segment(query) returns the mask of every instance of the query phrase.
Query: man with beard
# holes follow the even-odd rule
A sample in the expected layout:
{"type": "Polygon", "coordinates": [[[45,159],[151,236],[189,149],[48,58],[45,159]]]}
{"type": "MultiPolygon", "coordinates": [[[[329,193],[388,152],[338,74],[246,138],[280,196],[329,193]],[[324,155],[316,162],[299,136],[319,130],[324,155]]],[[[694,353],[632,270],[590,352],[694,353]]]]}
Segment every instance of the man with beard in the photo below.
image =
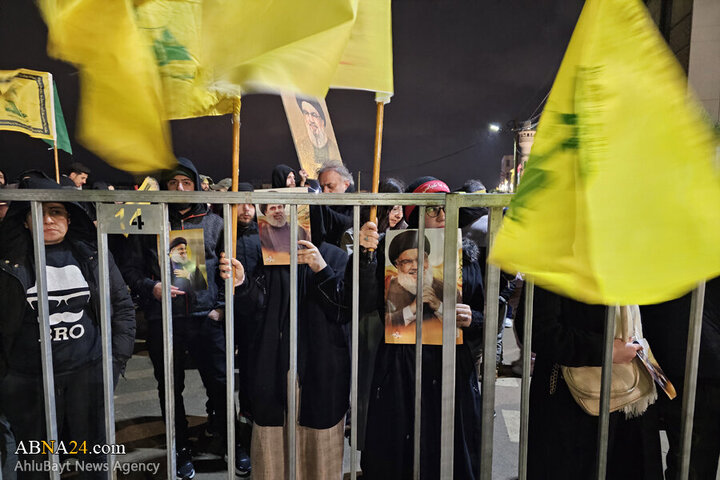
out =
{"type": "MultiPolygon", "coordinates": [[[[217,267],[223,248],[223,220],[210,211],[206,203],[173,203],[168,205],[170,230],[202,229],[204,242],[207,288],[190,295],[175,285],[171,285],[173,328],[175,423],[177,439],[177,478],[192,478],[195,474],[191,456],[188,427],[183,398],[185,371],[185,363],[189,354],[197,367],[207,392],[208,400],[206,406],[210,433],[221,441],[226,437],[226,384],[224,318],[224,297],[217,267]]],[[[162,310],[161,305],[162,289],[156,236],[152,235],[135,235],[130,238],[131,242],[123,266],[123,273],[144,311],[148,326],[147,346],[157,382],[161,410],[165,418],[162,310]]],[[[163,172],[159,187],[172,191],[201,191],[200,177],[192,161],[181,157],[174,169],[163,172]]],[[[249,458],[242,446],[236,445],[236,474],[244,476],[250,472],[249,458]]]]}
{"type": "MultiPolygon", "coordinates": [[[[79,462],[98,472],[81,474],[81,478],[104,478],[105,457],[92,452],[96,446],[105,444],[102,355],[100,313],[99,269],[95,227],[83,209],[75,202],[42,202],[42,235],[45,246],[49,329],[50,333],[55,392],[55,405],[59,440],[86,445],[88,453],[80,453],[79,462]]],[[[3,414],[11,426],[18,445],[47,438],[45,433],[44,396],[38,311],[38,289],[33,258],[32,232],[34,228],[28,202],[14,201],[0,229],[0,244],[3,248],[0,264],[0,298],[4,311],[0,318],[0,433],[3,414]]],[[[108,270],[113,377],[115,384],[132,354],[135,336],[135,315],[133,303],[118,269],[111,256],[108,260],[108,270]]],[[[60,189],[58,184],[46,177],[38,176],[21,180],[19,188],[60,189]]],[[[22,448],[19,460],[31,462],[36,465],[47,460],[47,456],[30,453],[22,448]]],[[[28,470],[15,472],[20,479],[48,477],[46,473],[28,470]]]]}
{"type": "Polygon", "coordinates": [[[203,290],[207,288],[207,283],[201,271],[198,267],[196,262],[190,260],[187,251],[187,240],[183,237],[176,237],[170,244],[170,254],[171,266],[172,284],[179,289],[187,293],[193,293],[198,290],[203,290]]]}
{"type": "Polygon", "coordinates": [[[67,172],[67,177],[77,189],[81,190],[86,183],[90,173],[90,169],[82,164],[78,162],[73,162],[70,166],[67,172]]]}
{"type": "MultiPolygon", "coordinates": [[[[284,205],[276,204],[270,204],[266,205],[261,205],[261,211],[265,216],[265,223],[260,226],[260,239],[262,248],[277,252],[290,252],[290,227],[287,221],[284,205]]],[[[298,226],[298,240],[310,240],[305,230],[298,226]]]]}
{"type": "Polygon", "coordinates": [[[326,130],[326,120],[324,112],[319,102],[314,99],[297,97],[297,102],[303,116],[308,136],[309,145],[305,145],[308,141],[300,141],[299,150],[303,151],[313,152],[313,157],[316,164],[322,164],[327,162],[332,159],[333,152],[337,151],[337,147],[332,139],[328,137],[326,130]]]}
{"type": "MultiPolygon", "coordinates": [[[[415,321],[416,315],[417,272],[419,267],[418,250],[418,235],[416,231],[405,231],[396,236],[390,244],[388,254],[390,262],[397,268],[397,276],[390,281],[387,293],[386,323],[396,326],[405,326],[415,321]]],[[[423,267],[424,271],[423,286],[424,320],[436,317],[440,318],[442,311],[442,296],[443,282],[432,275],[428,259],[431,246],[426,236],[425,238],[423,267]]]]}

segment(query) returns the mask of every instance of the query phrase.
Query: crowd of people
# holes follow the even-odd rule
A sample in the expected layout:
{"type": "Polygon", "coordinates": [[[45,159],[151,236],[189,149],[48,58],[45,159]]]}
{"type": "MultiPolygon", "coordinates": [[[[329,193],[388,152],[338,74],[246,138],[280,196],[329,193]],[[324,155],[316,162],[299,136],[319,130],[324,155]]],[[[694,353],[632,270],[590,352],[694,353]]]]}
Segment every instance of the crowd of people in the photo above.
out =
{"type": "MultiPolygon", "coordinates": [[[[144,321],[163,420],[174,423],[177,441],[177,478],[193,479],[195,471],[184,398],[186,364],[196,365],[206,392],[207,431],[221,451],[226,451],[227,422],[224,278],[234,275],[235,350],[238,390],[236,424],[252,423],[251,441],[240,439],[235,446],[235,474],[256,479],[282,479],[289,469],[287,452],[290,295],[290,266],[265,263],[262,249],[288,247],[290,232],[283,205],[238,204],[235,257],[224,251],[223,218],[207,203],[173,203],[169,205],[173,365],[175,417],[166,418],[163,356],[162,291],[159,245],[154,234],[113,238],[109,263],[113,378],[115,387],[133,351],[137,321],[144,321]],[[258,214],[268,219],[264,230],[258,226],[258,214]]],[[[401,479],[413,477],[415,409],[415,344],[386,342],[387,326],[402,328],[414,323],[421,307],[427,320],[442,315],[442,284],[430,263],[432,244],[425,238],[423,252],[419,248],[419,208],[413,205],[379,207],[374,220],[368,207],[361,207],[361,231],[353,231],[353,206],[311,206],[309,210],[309,231],[298,230],[297,319],[297,426],[297,479],[342,479],[344,438],[348,428],[357,429],[363,479],[401,479]],[[359,287],[359,399],[356,425],[349,425],[351,288],[356,281],[359,287]],[[423,306],[416,303],[418,273],[423,269],[423,306]],[[353,278],[350,266],[355,255],[359,256],[359,277],[353,278]],[[356,234],[360,250],[352,251],[356,234]]],[[[88,447],[105,443],[97,245],[93,204],[44,201],[42,214],[57,419],[60,439],[87,440],[88,447]]],[[[597,418],[581,409],[570,392],[559,367],[601,366],[605,306],[583,304],[537,287],[534,303],[533,350],[536,354],[531,389],[528,479],[593,478],[597,445],[597,418]]],[[[45,431],[37,288],[31,237],[33,225],[28,202],[0,202],[0,299],[6,310],[0,318],[0,457],[4,479],[44,477],[42,472],[16,471],[10,463],[22,442],[46,439],[45,431]]],[[[498,331],[496,362],[501,362],[503,325],[506,315],[523,320],[520,277],[504,274],[500,297],[502,316],[484,322],[488,211],[483,208],[462,208],[459,215],[462,232],[461,284],[453,320],[463,339],[455,346],[454,479],[474,479],[480,476],[481,403],[480,370],[483,358],[483,329],[487,324],[498,331]]],[[[635,417],[613,411],[610,421],[608,478],[674,479],[678,472],[681,397],[669,401],[661,392],[657,401],[635,417]],[[663,473],[659,429],[666,429],[671,447],[663,473]]],[[[714,478],[720,449],[720,279],[707,282],[690,479],[714,478]]],[[[679,391],[683,384],[689,296],[662,305],[642,306],[643,326],[655,356],[679,391]]],[[[423,479],[440,478],[442,346],[422,343],[420,474],[423,479]]],[[[319,194],[355,192],[353,177],[344,165],[328,162],[312,178],[307,172],[279,164],[272,172],[272,188],[302,187],[319,194]]],[[[157,177],[160,190],[189,191],[227,191],[231,184],[201,175],[190,160],[179,157],[177,166],[157,177]]],[[[37,170],[20,174],[15,188],[84,188],[91,173],[87,167],[74,163],[58,184],[37,170]]],[[[380,193],[451,193],[449,186],[436,177],[422,176],[407,184],[391,177],[380,182],[380,193]]],[[[629,340],[615,340],[613,363],[630,364],[641,347],[629,340]]],[[[441,203],[425,208],[425,231],[445,228],[445,210],[441,203]]],[[[471,179],[457,191],[484,194],[485,186],[471,179]]],[[[21,451],[18,460],[41,462],[47,457],[21,451]]],[[[102,465],[105,456],[87,453],[82,460],[102,465]]],[[[252,184],[240,183],[238,191],[254,191],[252,184]]],[[[93,188],[112,189],[111,185],[95,181],[93,188]]],[[[0,171],[0,188],[5,187],[6,176],[0,171]]]]}

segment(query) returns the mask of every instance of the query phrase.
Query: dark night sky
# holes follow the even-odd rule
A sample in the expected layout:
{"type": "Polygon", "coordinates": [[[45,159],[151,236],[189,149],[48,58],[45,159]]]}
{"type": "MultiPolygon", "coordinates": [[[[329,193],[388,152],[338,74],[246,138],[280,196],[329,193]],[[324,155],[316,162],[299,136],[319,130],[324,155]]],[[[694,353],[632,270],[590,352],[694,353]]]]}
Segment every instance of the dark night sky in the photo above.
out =
{"type": "MultiPolygon", "coordinates": [[[[453,189],[469,178],[480,178],[489,188],[498,184],[501,156],[512,152],[512,137],[508,134],[490,134],[487,127],[490,122],[506,123],[511,120],[522,120],[531,115],[550,88],[584,0],[394,0],[393,13],[395,96],[385,110],[382,176],[396,176],[408,182],[418,175],[434,175],[447,181],[453,189]]],[[[48,58],[45,52],[46,30],[31,0],[2,0],[0,7],[0,69],[29,68],[54,72],[75,155],[60,154],[61,168],[76,159],[94,170],[90,180],[106,179],[116,183],[130,182],[130,176],[110,167],[72,140],[77,111],[78,77],[73,67],[48,58]]],[[[298,164],[280,96],[250,95],[243,99],[241,122],[240,180],[269,181],[271,169],[276,163],[298,164]]],[[[374,96],[368,92],[331,90],[326,99],[344,162],[355,173],[362,171],[362,187],[368,186],[372,167],[375,121],[374,96]]],[[[228,116],[172,121],[175,154],[191,158],[201,170],[217,180],[230,175],[232,125],[228,116]]],[[[18,133],[0,131],[0,167],[11,178],[26,168],[42,168],[52,174],[52,154],[43,142],[18,133]]]]}

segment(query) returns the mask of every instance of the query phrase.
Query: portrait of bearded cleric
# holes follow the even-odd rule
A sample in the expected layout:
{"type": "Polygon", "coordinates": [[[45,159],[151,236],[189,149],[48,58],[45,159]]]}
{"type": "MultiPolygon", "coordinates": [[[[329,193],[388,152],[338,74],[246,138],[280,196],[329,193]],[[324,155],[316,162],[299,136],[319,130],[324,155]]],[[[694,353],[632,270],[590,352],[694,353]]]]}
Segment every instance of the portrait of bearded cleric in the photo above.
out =
{"type": "Polygon", "coordinates": [[[342,164],[342,160],[326,103],[324,99],[304,96],[297,96],[293,94],[283,94],[282,98],[291,131],[301,167],[312,176],[321,167],[326,163],[333,162],[342,164]]]}
{"type": "Polygon", "coordinates": [[[187,295],[191,295],[197,291],[207,289],[207,279],[205,269],[205,262],[203,234],[203,229],[170,231],[170,247],[169,252],[171,279],[171,284],[187,295]]]}
{"type": "MultiPolygon", "coordinates": [[[[259,233],[264,265],[290,265],[290,206],[279,203],[274,204],[260,204],[256,206],[259,233]]],[[[298,205],[298,222],[297,239],[311,241],[309,209],[309,205],[298,205]]],[[[269,192],[294,192],[307,193],[307,187],[292,187],[269,190],[269,192]]],[[[264,190],[254,190],[260,192],[264,190]]],[[[300,249],[305,247],[299,246],[300,249]]]]}
{"type": "MultiPolygon", "coordinates": [[[[423,269],[422,299],[423,303],[423,344],[442,344],[443,292],[443,282],[442,275],[443,269],[441,252],[444,239],[443,229],[426,229],[423,252],[418,251],[418,230],[389,231],[386,244],[385,297],[386,310],[385,315],[386,343],[415,343],[415,337],[417,313],[417,292],[418,270],[423,269]],[[439,248],[437,258],[432,255],[433,245],[439,248]]],[[[458,281],[458,302],[461,289],[461,279],[458,281]]],[[[458,343],[462,343],[460,335],[458,343]]]]}

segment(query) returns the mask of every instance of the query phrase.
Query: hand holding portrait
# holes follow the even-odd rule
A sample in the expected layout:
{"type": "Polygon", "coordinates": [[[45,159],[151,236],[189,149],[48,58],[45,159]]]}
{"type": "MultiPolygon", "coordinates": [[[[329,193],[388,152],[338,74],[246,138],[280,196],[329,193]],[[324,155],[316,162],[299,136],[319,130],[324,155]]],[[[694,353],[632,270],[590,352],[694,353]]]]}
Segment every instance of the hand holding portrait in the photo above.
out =
{"type": "Polygon", "coordinates": [[[298,264],[307,264],[315,274],[316,273],[324,269],[327,265],[324,259],[316,246],[307,240],[299,240],[297,244],[306,248],[302,249],[298,249],[298,264]]]}
{"type": "Polygon", "coordinates": [[[245,279],[245,273],[244,268],[241,262],[235,258],[228,259],[223,251],[219,261],[220,265],[219,269],[221,278],[225,280],[229,278],[232,270],[234,281],[234,287],[241,285],[245,279]]]}
{"type": "Polygon", "coordinates": [[[613,344],[613,362],[618,364],[629,363],[636,357],[636,352],[643,349],[641,345],[632,343],[630,339],[626,342],[616,337],[613,344]]]}
{"type": "MultiPolygon", "coordinates": [[[[160,301],[162,298],[162,282],[157,282],[154,286],[152,291],[154,298],[160,301]]],[[[181,290],[177,287],[173,285],[170,286],[171,292],[171,298],[175,298],[178,295],[183,295],[187,292],[181,290]]]]}
{"type": "Polygon", "coordinates": [[[472,311],[469,305],[460,303],[456,304],[456,327],[466,327],[470,326],[472,319],[472,311]]]}

